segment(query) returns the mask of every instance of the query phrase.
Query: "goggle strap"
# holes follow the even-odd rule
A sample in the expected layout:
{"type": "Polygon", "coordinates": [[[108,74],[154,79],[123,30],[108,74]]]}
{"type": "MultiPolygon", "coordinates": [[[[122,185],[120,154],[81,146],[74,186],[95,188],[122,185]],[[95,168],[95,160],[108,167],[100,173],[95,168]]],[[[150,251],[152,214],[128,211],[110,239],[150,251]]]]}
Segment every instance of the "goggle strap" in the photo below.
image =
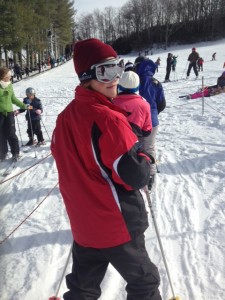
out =
{"type": "Polygon", "coordinates": [[[107,60],[103,62],[96,64],[92,65],[91,68],[92,69],[96,68],[103,65],[104,66],[113,64],[117,64],[121,61],[117,58],[112,58],[114,59],[107,60]]]}
{"type": "Polygon", "coordinates": [[[96,78],[96,74],[94,68],[93,70],[89,70],[81,73],[78,75],[79,79],[81,82],[90,80],[94,79],[98,79],[96,78]]]}

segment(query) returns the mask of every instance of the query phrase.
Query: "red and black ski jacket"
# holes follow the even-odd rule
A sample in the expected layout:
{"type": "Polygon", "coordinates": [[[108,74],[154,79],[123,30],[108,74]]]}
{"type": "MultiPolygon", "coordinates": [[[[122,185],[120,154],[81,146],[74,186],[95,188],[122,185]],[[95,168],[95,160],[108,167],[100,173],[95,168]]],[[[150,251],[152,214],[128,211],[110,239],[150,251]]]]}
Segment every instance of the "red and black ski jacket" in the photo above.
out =
{"type": "Polygon", "coordinates": [[[76,90],[75,98],[58,117],[52,140],[51,149],[58,169],[60,190],[63,197],[69,218],[74,239],[79,244],[85,247],[102,248],[113,247],[128,242],[135,236],[144,232],[148,226],[147,214],[142,196],[139,190],[149,182],[149,159],[143,153],[139,152],[137,138],[133,132],[126,118],[126,113],[101,94],[78,86],[76,90]]]}

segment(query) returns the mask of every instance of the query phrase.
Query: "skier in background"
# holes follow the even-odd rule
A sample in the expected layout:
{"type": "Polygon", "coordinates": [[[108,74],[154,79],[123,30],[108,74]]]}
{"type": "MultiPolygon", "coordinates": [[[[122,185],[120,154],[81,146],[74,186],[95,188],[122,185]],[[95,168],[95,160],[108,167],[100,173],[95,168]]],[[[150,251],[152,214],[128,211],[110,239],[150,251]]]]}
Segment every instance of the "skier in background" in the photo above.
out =
{"type": "Polygon", "coordinates": [[[22,80],[22,73],[21,68],[17,63],[14,68],[14,73],[18,81],[21,80],[22,80]]]}
{"type": "Polygon", "coordinates": [[[199,58],[200,57],[198,52],[196,52],[196,48],[192,48],[192,53],[189,54],[188,61],[190,62],[188,68],[187,73],[187,75],[186,80],[187,78],[188,80],[192,67],[196,76],[196,80],[198,77],[197,62],[199,58]]]}
{"type": "Polygon", "coordinates": [[[216,52],[212,54],[212,61],[216,60],[216,52]]]}
{"type": "Polygon", "coordinates": [[[172,58],[172,71],[175,72],[176,70],[177,60],[178,56],[173,55],[172,58]]]}
{"type": "MultiPolygon", "coordinates": [[[[163,88],[161,84],[158,80],[153,77],[155,73],[156,67],[155,63],[151,60],[145,57],[141,56],[135,59],[135,72],[139,75],[140,81],[139,94],[144,98],[145,98],[150,105],[152,122],[152,128],[151,135],[145,139],[144,144],[145,142],[144,149],[153,156],[156,162],[156,137],[159,127],[159,119],[158,114],[164,110],[166,106],[166,102],[163,88]]],[[[153,164],[154,168],[151,169],[151,179],[149,185],[150,186],[154,185],[154,180],[157,169],[156,168],[156,164],[153,164]]]]}
{"type": "Polygon", "coordinates": [[[202,57],[200,57],[197,62],[198,68],[199,73],[201,71],[203,71],[203,65],[204,61],[202,57]]]}
{"type": "Polygon", "coordinates": [[[29,77],[30,73],[29,75],[30,71],[28,66],[26,66],[24,70],[25,70],[26,77],[29,77]]]}
{"type": "Polygon", "coordinates": [[[172,53],[168,53],[167,62],[166,71],[165,82],[170,82],[170,79],[169,79],[171,71],[173,61],[173,57],[172,53]]]}
{"type": "MultiPolygon", "coordinates": [[[[26,118],[28,127],[27,130],[29,140],[26,144],[26,146],[30,146],[34,144],[34,133],[37,137],[37,142],[36,146],[38,146],[45,145],[45,141],[42,133],[40,121],[41,121],[41,114],[43,111],[41,100],[37,98],[35,94],[35,90],[31,87],[30,87],[26,89],[26,96],[28,96],[24,98],[23,103],[29,106],[29,111],[26,112],[26,118]]],[[[17,115],[25,111],[26,110],[20,109],[15,111],[15,115],[17,115]]]]}
{"type": "Polygon", "coordinates": [[[133,71],[133,68],[134,64],[132,62],[128,61],[125,65],[125,69],[124,70],[125,72],[129,71],[133,71]]]}
{"type": "Polygon", "coordinates": [[[161,60],[159,56],[155,62],[156,68],[157,73],[158,72],[158,68],[160,65],[161,60]]]}
{"type": "Polygon", "coordinates": [[[8,142],[11,149],[12,157],[13,162],[19,160],[19,153],[20,151],[18,138],[16,134],[15,121],[13,109],[13,104],[21,108],[26,109],[26,105],[16,98],[13,89],[11,81],[11,73],[9,69],[5,67],[0,68],[0,161],[4,161],[6,158],[8,150],[8,142]]]}

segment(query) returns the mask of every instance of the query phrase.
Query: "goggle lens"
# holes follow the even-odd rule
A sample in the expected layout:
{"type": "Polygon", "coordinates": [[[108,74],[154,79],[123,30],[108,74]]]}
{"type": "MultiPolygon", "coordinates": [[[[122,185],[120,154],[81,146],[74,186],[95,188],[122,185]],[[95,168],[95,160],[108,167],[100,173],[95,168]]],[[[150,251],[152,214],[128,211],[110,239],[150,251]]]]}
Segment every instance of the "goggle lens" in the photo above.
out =
{"type": "Polygon", "coordinates": [[[120,78],[124,70],[124,61],[122,60],[114,59],[92,66],[92,68],[95,68],[96,79],[100,82],[105,83],[110,82],[116,79],[116,78],[120,78]]]}

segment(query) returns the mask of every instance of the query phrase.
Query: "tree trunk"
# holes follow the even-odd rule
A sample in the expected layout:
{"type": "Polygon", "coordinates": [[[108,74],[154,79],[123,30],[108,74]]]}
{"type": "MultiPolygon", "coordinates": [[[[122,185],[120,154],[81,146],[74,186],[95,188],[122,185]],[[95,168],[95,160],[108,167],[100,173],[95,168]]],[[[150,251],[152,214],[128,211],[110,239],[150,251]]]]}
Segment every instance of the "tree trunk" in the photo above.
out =
{"type": "Polygon", "coordinates": [[[26,64],[28,68],[29,69],[30,69],[30,65],[29,52],[29,46],[27,43],[26,48],[26,64]]]}
{"type": "Polygon", "coordinates": [[[5,49],[4,48],[5,60],[5,66],[8,67],[9,67],[8,54],[7,50],[5,49]]]}

